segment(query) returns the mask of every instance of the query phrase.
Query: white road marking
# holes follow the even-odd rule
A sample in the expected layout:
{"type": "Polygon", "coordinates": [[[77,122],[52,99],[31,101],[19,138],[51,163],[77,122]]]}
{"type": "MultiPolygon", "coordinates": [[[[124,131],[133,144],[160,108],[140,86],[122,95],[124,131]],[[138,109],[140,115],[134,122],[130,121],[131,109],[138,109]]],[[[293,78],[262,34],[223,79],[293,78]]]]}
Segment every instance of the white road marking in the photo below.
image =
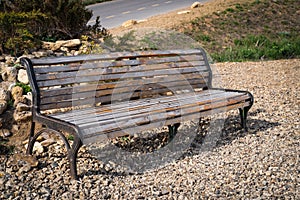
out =
{"type": "Polygon", "coordinates": [[[172,3],[172,1],[167,1],[164,3],[169,4],[167,3],[172,3]]]}
{"type": "Polygon", "coordinates": [[[145,7],[141,7],[141,8],[136,9],[139,11],[146,9],[145,7]]]}
{"type": "Polygon", "coordinates": [[[160,5],[161,4],[153,4],[152,7],[156,7],[160,5]]]}
{"type": "Polygon", "coordinates": [[[128,14],[132,12],[130,11],[125,11],[127,12],[122,12],[122,14],[128,14]]]}
{"type": "Polygon", "coordinates": [[[115,15],[111,15],[111,16],[104,17],[107,19],[109,19],[115,17],[115,15]]]}

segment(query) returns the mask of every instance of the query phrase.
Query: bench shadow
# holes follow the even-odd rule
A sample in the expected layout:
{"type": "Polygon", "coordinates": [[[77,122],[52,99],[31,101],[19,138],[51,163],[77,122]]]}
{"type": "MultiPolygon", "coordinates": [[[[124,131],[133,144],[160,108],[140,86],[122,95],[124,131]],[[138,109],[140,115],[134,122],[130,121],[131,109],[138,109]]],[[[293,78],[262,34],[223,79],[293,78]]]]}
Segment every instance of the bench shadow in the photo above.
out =
{"type": "Polygon", "coordinates": [[[252,119],[260,113],[267,112],[263,109],[257,109],[257,110],[250,112],[247,120],[247,124],[248,130],[246,131],[242,128],[240,123],[240,119],[238,115],[231,115],[227,116],[223,123],[224,123],[224,126],[220,132],[218,133],[217,140],[212,148],[203,148],[203,143],[204,143],[208,133],[210,124],[210,119],[208,118],[204,119],[204,123],[202,123],[202,127],[200,127],[200,130],[194,139],[189,149],[183,155],[180,159],[182,159],[188,156],[193,156],[205,151],[210,151],[214,149],[218,148],[222,146],[228,145],[238,138],[246,137],[248,135],[256,135],[258,132],[267,130],[282,125],[278,122],[271,122],[267,120],[263,119],[252,119]]]}
{"type": "MultiPolygon", "coordinates": [[[[206,137],[208,137],[210,126],[210,119],[209,117],[201,119],[201,125],[198,132],[194,138],[190,146],[177,160],[181,160],[187,157],[193,157],[191,156],[202,154],[200,152],[211,151],[222,146],[228,145],[238,138],[244,137],[248,135],[254,135],[261,131],[264,131],[282,125],[277,122],[272,122],[262,119],[255,119],[251,118],[254,117],[261,113],[267,112],[263,109],[258,109],[248,113],[249,115],[247,120],[248,132],[241,128],[240,119],[239,115],[234,114],[227,116],[225,120],[223,118],[222,122],[224,125],[222,129],[217,138],[217,140],[212,148],[203,148],[203,144],[206,137]]],[[[116,146],[125,150],[133,152],[137,152],[148,153],[147,147],[153,151],[156,148],[161,148],[168,144],[168,131],[162,131],[161,133],[155,134],[147,138],[140,138],[129,143],[125,144],[121,142],[115,142],[116,146]]],[[[143,174],[134,172],[133,173],[117,170],[107,170],[104,168],[99,169],[89,169],[83,173],[79,175],[81,178],[85,176],[101,175],[120,176],[127,176],[133,174],[143,174]]],[[[95,157],[89,154],[84,155],[86,156],[79,156],[79,158],[90,159],[98,160],[95,157]]]]}

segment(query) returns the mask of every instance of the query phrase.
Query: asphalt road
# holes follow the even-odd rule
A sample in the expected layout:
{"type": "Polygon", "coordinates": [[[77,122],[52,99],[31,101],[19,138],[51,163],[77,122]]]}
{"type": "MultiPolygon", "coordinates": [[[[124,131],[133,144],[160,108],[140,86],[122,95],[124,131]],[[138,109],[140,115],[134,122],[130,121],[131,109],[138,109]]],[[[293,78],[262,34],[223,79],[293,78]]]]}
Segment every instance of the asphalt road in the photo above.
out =
{"type": "MultiPolygon", "coordinates": [[[[88,24],[92,24],[95,22],[96,16],[100,16],[101,25],[102,25],[106,28],[111,28],[119,26],[124,22],[131,19],[138,20],[142,20],[148,18],[152,16],[161,14],[165,13],[186,7],[190,7],[195,0],[115,0],[109,2],[101,3],[88,6],[87,8],[93,11],[93,16],[88,24]]],[[[206,2],[209,0],[196,0],[202,2],[206,2]]]]}

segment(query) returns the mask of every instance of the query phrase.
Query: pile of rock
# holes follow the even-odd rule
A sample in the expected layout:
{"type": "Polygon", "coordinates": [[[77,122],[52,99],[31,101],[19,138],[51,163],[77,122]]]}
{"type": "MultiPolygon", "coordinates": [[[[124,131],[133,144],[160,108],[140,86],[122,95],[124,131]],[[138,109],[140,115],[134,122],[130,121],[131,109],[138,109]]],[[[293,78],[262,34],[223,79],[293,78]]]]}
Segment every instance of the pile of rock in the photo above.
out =
{"type": "MultiPolygon", "coordinates": [[[[36,58],[55,56],[61,56],[65,55],[69,56],[81,54],[88,53],[92,46],[87,41],[83,41],[79,39],[70,40],[51,42],[44,42],[41,50],[33,52],[30,54],[25,55],[18,58],[8,55],[0,55],[0,137],[8,137],[13,134],[18,133],[21,128],[22,123],[30,121],[31,115],[30,107],[31,105],[31,99],[32,97],[30,92],[26,93],[23,87],[29,84],[28,76],[24,67],[20,65],[20,59],[21,57],[36,58]]],[[[29,131],[23,130],[25,132],[29,131]]]]}

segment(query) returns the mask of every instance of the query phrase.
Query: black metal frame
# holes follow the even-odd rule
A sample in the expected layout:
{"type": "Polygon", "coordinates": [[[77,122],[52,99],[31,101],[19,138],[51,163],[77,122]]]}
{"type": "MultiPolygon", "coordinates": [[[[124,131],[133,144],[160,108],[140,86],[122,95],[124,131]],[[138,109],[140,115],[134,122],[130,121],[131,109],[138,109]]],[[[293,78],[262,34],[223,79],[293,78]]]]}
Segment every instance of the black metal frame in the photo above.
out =
{"type": "Polygon", "coordinates": [[[78,179],[76,162],[77,158],[77,154],[79,150],[82,145],[82,142],[79,136],[80,131],[78,127],[72,124],[53,118],[49,116],[42,115],[40,111],[40,93],[34,72],[33,65],[30,59],[26,58],[21,58],[21,64],[26,67],[27,72],[32,91],[32,105],[31,112],[32,110],[31,125],[28,145],[26,153],[32,155],[33,151],[34,144],[37,138],[46,130],[51,131],[59,136],[63,141],[65,145],[68,154],[68,158],[70,165],[70,173],[73,178],[77,180],[78,179]],[[66,131],[74,136],[72,147],[65,136],[65,135],[60,132],[55,130],[66,131]],[[40,131],[35,134],[35,123],[37,122],[47,126],[47,128],[40,131]]]}
{"type": "MultiPolygon", "coordinates": [[[[70,165],[70,171],[71,175],[74,179],[78,179],[76,161],[78,152],[80,148],[83,144],[80,138],[80,129],[76,125],[41,114],[40,109],[40,91],[38,87],[34,71],[33,64],[30,59],[26,58],[21,58],[21,64],[26,67],[27,72],[32,90],[33,99],[32,100],[32,116],[28,147],[26,153],[31,155],[33,152],[33,147],[36,140],[44,131],[48,130],[59,136],[63,141],[65,145],[68,154],[68,158],[70,165]],[[69,142],[63,133],[58,131],[64,131],[74,135],[74,139],[72,147],[69,142]],[[47,128],[43,129],[36,133],[35,132],[35,123],[37,122],[47,126],[47,128]]],[[[212,88],[212,71],[208,62],[207,56],[205,51],[200,48],[199,50],[201,51],[204,58],[205,64],[208,68],[209,72],[209,76],[207,85],[208,86],[202,89],[224,90],[225,91],[240,92],[249,94],[250,100],[250,105],[243,108],[239,108],[240,115],[242,127],[247,131],[246,121],[247,119],[247,114],[249,110],[253,104],[253,96],[250,92],[244,91],[227,89],[217,88],[212,88]]],[[[174,138],[181,123],[176,123],[168,126],[169,130],[169,142],[174,138]]],[[[78,59],[74,56],[75,62],[78,62],[78,59]]],[[[68,63],[72,62],[69,59],[68,63]]]]}

